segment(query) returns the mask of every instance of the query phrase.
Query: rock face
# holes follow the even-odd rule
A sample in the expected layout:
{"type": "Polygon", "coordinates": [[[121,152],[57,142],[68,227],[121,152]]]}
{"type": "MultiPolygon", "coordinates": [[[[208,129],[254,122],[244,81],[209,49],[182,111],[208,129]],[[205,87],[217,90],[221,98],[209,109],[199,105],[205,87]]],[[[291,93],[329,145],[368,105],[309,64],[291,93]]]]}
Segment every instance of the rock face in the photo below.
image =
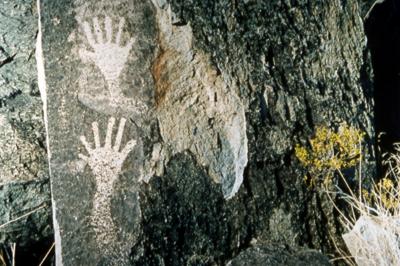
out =
{"type": "Polygon", "coordinates": [[[43,124],[41,102],[37,85],[37,78],[35,56],[35,50],[37,27],[37,17],[33,1],[17,1],[12,3],[2,3],[0,18],[1,22],[0,31],[0,80],[0,144],[2,148],[0,152],[0,185],[12,181],[20,181],[47,178],[46,156],[44,146],[44,129],[43,124]]]}
{"type": "Polygon", "coordinates": [[[154,28],[151,16],[146,15],[151,11],[151,3],[124,1],[65,1],[63,2],[44,2],[41,7],[42,25],[42,42],[47,90],[49,148],[51,156],[50,162],[56,241],[56,259],[58,265],[128,265],[130,249],[136,243],[141,227],[140,221],[141,217],[138,198],[138,183],[142,175],[144,142],[142,135],[146,135],[149,127],[148,111],[152,102],[152,89],[153,79],[149,71],[154,43],[154,28]]]}
{"type": "MultiPolygon", "coordinates": [[[[217,71],[215,75],[232,89],[240,99],[246,116],[247,158],[248,162],[244,174],[244,180],[237,194],[228,201],[212,197],[213,193],[207,193],[193,181],[188,185],[170,187],[172,180],[168,183],[152,179],[141,197],[141,208],[147,222],[143,224],[144,235],[133,256],[137,265],[145,264],[150,255],[153,259],[146,263],[177,264],[195,259],[205,263],[225,264],[228,258],[250,245],[250,239],[255,238],[296,246],[306,245],[330,253],[334,252],[334,241],[340,242],[338,214],[334,211],[332,205],[324,195],[308,190],[302,180],[304,172],[292,153],[296,143],[305,143],[312,134],[315,126],[324,125],[335,128],[344,121],[366,132],[364,175],[373,177],[374,167],[371,161],[374,157],[373,100],[370,65],[362,19],[368,9],[354,1],[303,1],[294,3],[289,1],[171,1],[173,32],[186,31],[189,26],[193,34],[191,41],[194,55],[209,55],[209,61],[217,71]],[[163,221],[162,216],[172,228],[175,221],[182,221],[189,227],[202,228],[201,221],[206,221],[202,232],[215,231],[206,242],[177,238],[177,232],[172,229],[165,232],[160,224],[156,237],[152,232],[157,231],[153,226],[157,221],[163,221]],[[209,208],[198,218],[186,210],[205,203],[201,202],[207,202],[209,208]],[[209,197],[199,199],[185,197],[185,190],[193,190],[209,197]],[[180,253],[172,251],[165,254],[166,243],[175,243],[180,253]],[[179,254],[194,254],[184,258],[179,254]],[[172,206],[164,202],[173,202],[172,206]]],[[[190,171],[190,176],[197,177],[196,172],[210,174],[210,168],[190,167],[182,160],[179,167],[166,166],[164,175],[158,180],[170,178],[181,184],[181,170],[190,171]]],[[[163,81],[167,84],[182,77],[182,85],[186,80],[184,71],[170,73],[163,81]]],[[[188,149],[193,155],[187,163],[196,161],[202,164],[195,153],[188,149]]],[[[192,109],[202,102],[194,101],[192,109]]]]}
{"type": "MultiPolygon", "coordinates": [[[[251,247],[253,239],[294,247],[307,246],[331,255],[342,232],[332,205],[322,194],[308,190],[303,182],[304,171],[294,156],[293,149],[296,143],[305,143],[317,125],[335,127],[344,121],[367,132],[365,147],[365,176],[372,173],[369,161],[373,159],[373,108],[370,66],[362,20],[369,8],[364,0],[361,5],[354,1],[281,1],[173,0],[67,1],[41,1],[43,55],[47,89],[47,121],[50,149],[55,233],[58,265],[219,265],[272,261],[297,262],[300,257],[303,261],[327,263],[316,253],[299,253],[266,247],[251,247]]],[[[2,49],[0,73],[8,83],[1,83],[0,133],[11,141],[0,142],[8,148],[0,157],[8,159],[0,167],[2,173],[22,173],[15,176],[8,174],[4,180],[29,179],[28,186],[45,188],[47,173],[41,103],[36,84],[34,64],[28,55],[17,65],[19,57],[33,51],[37,21],[33,2],[22,2],[15,5],[2,3],[8,10],[22,8],[24,16],[24,34],[0,35],[15,38],[15,46],[30,43],[17,54],[11,49],[2,49]],[[15,64],[17,77],[31,73],[30,78],[15,78],[8,69],[15,64]],[[15,147],[25,150],[13,159],[15,147]],[[21,85],[2,85],[20,81],[21,85]]],[[[49,201],[48,190],[37,190],[41,196],[35,199],[49,201]]],[[[43,240],[50,229],[37,222],[43,240]]],[[[9,32],[16,24],[1,24],[0,29],[9,32]]],[[[8,18],[1,8],[0,16],[8,18]]]]}
{"type": "Polygon", "coordinates": [[[242,252],[235,258],[226,265],[229,266],[260,266],[264,265],[285,266],[298,266],[315,265],[313,266],[331,265],[327,258],[320,253],[316,251],[310,250],[304,250],[295,252],[286,248],[273,245],[270,246],[266,245],[259,245],[248,249],[242,252]]]}
{"type": "Polygon", "coordinates": [[[400,262],[400,250],[398,246],[398,219],[394,218],[390,219],[385,217],[384,219],[380,218],[362,215],[355,223],[351,231],[342,236],[351,255],[359,266],[374,265],[398,265],[400,262]]]}
{"type": "Polygon", "coordinates": [[[221,78],[207,56],[193,50],[191,28],[187,26],[178,28],[173,25],[173,15],[166,5],[148,1],[130,2],[126,1],[106,2],[71,1],[69,5],[64,4],[54,5],[44,2],[42,9],[43,26],[42,39],[47,91],[50,162],[55,213],[56,232],[61,236],[57,242],[59,258],[66,263],[113,263],[124,265],[128,263],[128,253],[139,237],[141,215],[138,197],[139,182],[149,182],[154,175],[163,175],[163,169],[173,156],[189,150],[201,165],[208,168],[209,182],[221,183],[222,193],[226,199],[232,198],[238,191],[243,181],[244,169],[247,163],[247,142],[244,106],[237,95],[238,88],[221,78]],[[101,127],[108,120],[107,130],[101,131],[101,127]],[[155,125],[158,131],[154,136],[151,131],[155,125]],[[81,237],[88,239],[88,243],[81,244],[81,237]],[[114,131],[114,123],[119,123],[118,130],[114,131]]]}
{"type": "Polygon", "coordinates": [[[171,12],[166,6],[155,3],[157,11],[156,19],[158,28],[158,42],[159,46],[157,58],[153,63],[153,75],[156,87],[156,104],[155,115],[159,124],[163,144],[162,156],[168,160],[169,156],[188,150],[195,155],[198,162],[208,168],[208,172],[215,182],[221,183],[224,196],[228,199],[234,196],[243,182],[243,175],[248,159],[245,112],[243,104],[237,94],[238,90],[236,85],[225,80],[220,76],[208,57],[200,51],[194,51],[193,46],[193,33],[191,27],[187,25],[175,26],[171,12]]]}
{"type": "Polygon", "coordinates": [[[35,56],[35,51],[37,28],[37,15],[35,1],[29,0],[19,0],[15,1],[1,1],[0,6],[0,225],[8,224],[0,227],[0,253],[8,251],[12,243],[17,243],[17,252],[20,256],[20,263],[23,264],[25,259],[31,263],[39,263],[41,258],[53,242],[52,237],[50,198],[50,189],[48,181],[48,168],[46,156],[44,126],[42,114],[42,105],[37,84],[37,76],[35,56]],[[12,223],[8,222],[34,210],[38,210],[32,214],[12,223]]]}

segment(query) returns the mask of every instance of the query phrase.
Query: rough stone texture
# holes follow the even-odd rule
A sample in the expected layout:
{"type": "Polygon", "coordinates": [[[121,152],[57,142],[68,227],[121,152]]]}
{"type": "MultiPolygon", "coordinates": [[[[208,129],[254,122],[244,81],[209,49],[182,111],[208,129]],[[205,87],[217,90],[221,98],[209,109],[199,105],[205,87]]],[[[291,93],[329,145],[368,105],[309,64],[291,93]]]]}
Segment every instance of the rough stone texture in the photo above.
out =
{"type": "Polygon", "coordinates": [[[47,178],[46,156],[44,146],[44,134],[41,103],[37,86],[35,59],[35,48],[37,29],[37,18],[34,1],[10,1],[1,3],[0,16],[0,129],[0,144],[2,148],[0,152],[0,184],[12,181],[30,180],[47,178]]]}
{"type": "MultiPolygon", "coordinates": [[[[192,27],[194,48],[212,56],[211,60],[223,78],[239,88],[238,94],[245,107],[248,144],[248,161],[243,184],[237,197],[232,198],[232,208],[240,208],[242,202],[246,207],[246,218],[253,221],[247,231],[251,236],[239,239],[250,239],[255,236],[268,240],[272,237],[290,245],[307,245],[327,253],[333,252],[333,241],[341,230],[337,219],[337,215],[328,199],[321,194],[307,191],[302,179],[304,172],[292,153],[296,143],[305,143],[316,125],[326,125],[334,128],[343,120],[367,133],[365,152],[367,161],[373,159],[373,113],[371,73],[365,35],[361,16],[363,12],[355,1],[207,1],[172,1],[172,10],[176,15],[176,25],[188,25],[192,27]]],[[[373,172],[367,163],[364,168],[365,176],[372,176],[373,172]]],[[[231,235],[234,240],[239,234],[233,230],[231,235]]]]}
{"type": "MultiPolygon", "coordinates": [[[[368,54],[362,20],[369,8],[365,1],[311,1],[254,1],[203,0],[173,1],[170,13],[165,1],[116,1],[43,1],[44,48],[48,78],[50,139],[52,147],[53,186],[57,212],[70,215],[57,218],[65,238],[63,253],[65,265],[107,263],[114,258],[106,253],[106,258],[83,257],[93,248],[99,253],[90,222],[96,185],[92,169],[77,154],[89,155],[78,138],[85,135],[89,143],[94,143],[92,122],[97,121],[103,146],[110,115],[115,117],[117,126],[122,117],[128,118],[121,147],[134,137],[138,142],[137,150],[129,154],[119,177],[118,191],[112,202],[113,209],[123,231],[133,232],[134,240],[124,243],[132,249],[130,263],[136,265],[224,265],[250,246],[252,239],[268,240],[293,247],[307,246],[331,255],[334,251],[331,237],[336,238],[342,233],[330,202],[320,194],[308,191],[302,181],[303,171],[293,155],[293,146],[299,142],[305,143],[316,125],[336,126],[343,120],[367,132],[367,161],[372,153],[372,95],[368,54]],[[101,26],[106,16],[110,16],[116,31],[119,15],[126,16],[126,33],[137,38],[126,68],[121,73],[122,94],[129,98],[118,107],[107,108],[115,99],[107,99],[107,91],[114,85],[93,62],[83,60],[81,50],[92,51],[81,26],[86,20],[92,27],[91,11],[98,17],[101,26]],[[138,99],[149,108],[144,115],[137,112],[137,103],[128,99],[138,99]],[[158,24],[164,21],[156,4],[171,23],[158,24]],[[173,39],[166,40],[162,35],[169,31],[173,39]],[[237,182],[245,165],[243,183],[237,182]],[[101,95],[101,99],[87,95],[101,95]],[[141,178],[149,183],[138,183],[141,178]]],[[[43,131],[38,92],[35,85],[32,94],[25,83],[15,96],[17,86],[1,87],[2,133],[12,137],[11,147],[18,145],[35,151],[28,160],[34,161],[38,158],[44,162],[28,164],[35,169],[19,169],[38,173],[45,168],[43,131]]],[[[260,253],[268,259],[292,259],[286,252],[269,248],[260,253]]],[[[33,21],[18,29],[31,33],[32,47],[37,23],[33,21]]],[[[0,3],[9,9],[35,5],[30,2],[14,6],[15,1],[0,3]]],[[[6,18],[7,32],[16,26],[6,18]]],[[[5,69],[18,61],[12,61],[1,66],[0,73],[5,69]]],[[[0,16],[16,14],[0,8],[0,16]]],[[[22,61],[21,70],[29,67],[31,61],[22,61]]],[[[19,23],[30,18],[29,11],[19,23]]],[[[7,161],[8,170],[16,166],[7,161]]],[[[31,72],[14,70],[21,75],[31,72]]],[[[24,38],[22,33],[11,38],[24,38]]],[[[13,55],[13,50],[6,50],[7,55],[13,55]]]]}
{"type": "Polygon", "coordinates": [[[177,155],[170,160],[166,167],[165,176],[152,178],[148,184],[141,184],[141,202],[143,218],[143,228],[142,239],[133,251],[133,265],[223,265],[227,259],[231,258],[233,253],[239,250],[244,243],[248,242],[251,232],[252,225],[246,214],[246,205],[240,202],[225,201],[221,192],[219,185],[209,181],[209,177],[196,161],[195,156],[187,153],[177,155]]]}
{"type": "Polygon", "coordinates": [[[296,252],[288,248],[283,247],[272,244],[268,245],[258,245],[254,247],[249,248],[242,252],[235,258],[226,265],[229,266],[261,266],[265,265],[274,266],[316,266],[331,265],[326,257],[320,253],[314,250],[301,250],[296,252]]]}
{"type": "Polygon", "coordinates": [[[153,57],[155,38],[154,16],[151,2],[138,1],[80,1],[43,1],[41,8],[44,64],[46,72],[49,139],[51,158],[50,163],[55,214],[57,257],[58,264],[69,265],[128,265],[130,249],[134,246],[141,231],[141,216],[138,198],[138,182],[142,173],[145,143],[142,136],[147,136],[151,126],[147,118],[149,107],[153,101],[153,79],[149,69],[153,57]],[[125,19],[125,25],[121,24],[125,19]]]}
{"type": "Polygon", "coordinates": [[[124,1],[108,2],[72,1],[59,4],[44,1],[43,6],[43,54],[45,58],[49,132],[53,195],[56,213],[55,222],[61,227],[55,231],[61,234],[61,243],[57,242],[64,263],[127,263],[126,255],[140,233],[140,217],[139,202],[136,195],[139,181],[149,181],[154,174],[163,174],[163,167],[174,155],[188,150],[192,152],[202,166],[209,168],[209,183],[213,180],[222,185],[222,194],[228,199],[235,195],[242,184],[244,169],[247,163],[247,140],[244,108],[236,93],[237,88],[227,83],[219,76],[206,55],[200,53],[194,54],[191,43],[192,33],[189,27],[177,27],[173,25],[173,17],[167,6],[147,1],[128,2],[124,1]],[[116,118],[122,121],[116,134],[116,144],[127,138],[127,152],[111,149],[111,135],[116,118]],[[108,116],[112,116],[109,120],[106,135],[101,130],[101,125],[106,123],[108,116]],[[126,28],[114,26],[123,18],[127,21],[126,28]],[[88,239],[88,243],[80,244],[81,238],[88,239]],[[122,132],[127,118],[129,126],[122,132]],[[154,125],[159,132],[151,132],[154,125]],[[119,42],[120,31],[123,41],[119,42]],[[104,134],[107,138],[103,147],[104,134]],[[131,150],[134,156],[128,156],[131,150]]]}
{"type": "Polygon", "coordinates": [[[234,196],[243,182],[244,169],[247,163],[247,147],[246,124],[243,104],[237,95],[238,89],[236,85],[227,83],[217,72],[207,56],[200,51],[193,50],[193,34],[190,26],[175,26],[171,12],[167,7],[156,4],[159,35],[158,40],[160,46],[157,57],[153,64],[153,75],[156,85],[156,107],[155,114],[159,123],[163,146],[161,157],[167,160],[169,156],[188,150],[194,154],[201,165],[209,168],[209,174],[216,182],[221,183],[224,196],[228,199],[234,196]]]}
{"type": "Polygon", "coordinates": [[[37,85],[37,78],[35,56],[35,48],[37,29],[37,23],[36,2],[31,0],[17,0],[15,1],[1,1],[0,6],[0,225],[4,224],[41,206],[46,206],[29,216],[0,228],[0,250],[5,251],[9,249],[12,243],[17,243],[17,252],[21,257],[20,261],[23,265],[25,259],[31,263],[38,263],[52,242],[51,212],[50,205],[50,189],[48,179],[43,119],[42,114],[42,104],[37,85]]]}
{"type": "Polygon", "coordinates": [[[53,236],[50,195],[48,179],[38,181],[31,181],[6,184],[0,187],[0,226],[10,221],[18,218],[32,211],[33,213],[7,225],[0,227],[0,246],[2,251],[9,250],[13,242],[17,244],[18,265],[35,265],[39,263],[54,241],[53,236]]]}
{"type": "Polygon", "coordinates": [[[343,235],[343,238],[351,254],[358,266],[377,265],[400,265],[400,251],[398,243],[399,239],[399,222],[398,218],[392,217],[382,217],[362,215],[351,228],[351,231],[343,235]]]}

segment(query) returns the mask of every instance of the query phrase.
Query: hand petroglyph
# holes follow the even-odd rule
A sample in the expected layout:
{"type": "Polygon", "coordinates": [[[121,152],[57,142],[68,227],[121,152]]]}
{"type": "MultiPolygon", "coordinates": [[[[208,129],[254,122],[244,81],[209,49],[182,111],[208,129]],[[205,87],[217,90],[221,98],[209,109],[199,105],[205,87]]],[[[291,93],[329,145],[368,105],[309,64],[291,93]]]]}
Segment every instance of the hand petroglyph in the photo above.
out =
{"type": "Polygon", "coordinates": [[[124,18],[120,18],[118,31],[115,37],[115,41],[113,43],[113,29],[111,17],[105,17],[105,33],[101,30],[98,18],[93,18],[94,35],[88,22],[83,23],[82,27],[88,42],[94,51],[89,51],[85,49],[81,49],[79,52],[80,56],[83,61],[89,61],[94,63],[101,71],[108,84],[108,87],[111,97],[121,97],[122,93],[118,85],[118,79],[126,62],[127,62],[128,56],[135,40],[134,38],[130,38],[125,45],[121,45],[121,39],[125,22],[124,18]]]}
{"type": "Polygon", "coordinates": [[[91,169],[96,180],[96,189],[93,201],[93,209],[90,218],[90,223],[93,227],[98,245],[104,254],[110,256],[115,253],[110,247],[117,242],[118,229],[114,222],[111,212],[111,201],[113,194],[113,185],[121,171],[123,163],[130,152],[132,151],[136,144],[136,140],[130,140],[120,152],[121,143],[126,120],[125,118],[121,118],[118,129],[114,145],[112,145],[112,133],[115,122],[115,118],[111,117],[108,123],[104,147],[101,146],[98,126],[97,122],[92,123],[92,127],[94,138],[94,148],[89,144],[84,136],[81,136],[80,139],[89,155],[78,154],[80,158],[88,164],[91,169]]]}
{"type": "Polygon", "coordinates": [[[93,148],[87,141],[85,136],[81,136],[80,139],[82,143],[88,152],[88,156],[79,153],[79,157],[89,165],[96,179],[99,187],[99,183],[114,181],[118,176],[121,171],[122,165],[129,153],[132,151],[136,144],[136,140],[130,140],[122,150],[120,151],[121,142],[126,121],[126,118],[121,118],[118,129],[114,146],[112,146],[112,133],[116,118],[112,117],[109,119],[104,146],[101,146],[98,126],[97,122],[92,123],[92,127],[95,147],[93,148]]]}

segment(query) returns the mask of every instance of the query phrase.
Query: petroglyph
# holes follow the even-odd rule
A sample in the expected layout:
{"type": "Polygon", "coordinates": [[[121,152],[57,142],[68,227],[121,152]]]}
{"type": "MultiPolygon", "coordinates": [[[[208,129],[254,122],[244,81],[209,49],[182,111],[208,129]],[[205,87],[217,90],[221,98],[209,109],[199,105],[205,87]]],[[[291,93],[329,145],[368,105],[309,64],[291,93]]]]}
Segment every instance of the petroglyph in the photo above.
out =
{"type": "Polygon", "coordinates": [[[110,95],[113,97],[121,97],[122,94],[118,85],[118,79],[121,73],[121,72],[127,61],[129,53],[135,40],[134,38],[130,38],[123,47],[121,43],[121,38],[122,32],[125,22],[124,18],[120,19],[118,31],[115,37],[115,42],[113,42],[112,24],[112,20],[108,17],[105,18],[105,35],[106,39],[104,40],[104,34],[100,27],[100,26],[97,16],[93,21],[94,32],[97,38],[95,38],[88,22],[84,22],[82,26],[88,42],[94,51],[93,52],[83,49],[81,49],[79,53],[83,61],[95,63],[99,68],[107,81],[109,88],[110,95]]]}
{"type": "Polygon", "coordinates": [[[115,118],[111,117],[108,123],[104,147],[101,145],[98,125],[97,121],[92,123],[92,127],[94,138],[94,147],[87,141],[85,136],[81,136],[80,139],[88,154],[88,156],[79,153],[79,157],[88,164],[96,180],[96,190],[93,201],[93,210],[90,218],[90,222],[95,232],[97,242],[101,251],[110,255],[115,254],[115,251],[109,249],[117,242],[117,237],[118,229],[114,223],[111,212],[111,200],[113,193],[113,185],[120,173],[124,162],[129,153],[133,150],[136,144],[136,140],[130,140],[120,152],[121,143],[125,125],[127,119],[123,118],[120,121],[114,145],[112,145],[112,133],[115,122],[115,118]]]}
{"type": "Polygon", "coordinates": [[[48,115],[49,152],[54,203],[54,212],[57,216],[55,230],[61,240],[56,242],[58,250],[57,265],[112,265],[130,265],[129,253],[137,245],[142,233],[143,219],[140,206],[139,180],[144,172],[144,163],[148,155],[147,142],[156,123],[149,110],[154,104],[154,81],[150,69],[157,52],[157,30],[151,2],[138,0],[105,1],[73,0],[63,4],[55,4],[48,1],[42,1],[40,6],[46,15],[42,17],[43,29],[43,68],[46,72],[47,95],[48,115]]]}
{"type": "Polygon", "coordinates": [[[102,30],[98,17],[93,18],[93,31],[90,24],[86,21],[80,24],[88,43],[92,51],[82,48],[79,51],[79,55],[83,62],[92,63],[100,70],[107,84],[108,93],[103,95],[91,92],[87,90],[87,86],[92,86],[95,84],[88,84],[84,86],[85,90],[79,94],[79,100],[87,106],[99,112],[111,115],[133,113],[141,114],[147,110],[147,106],[139,100],[125,97],[120,86],[120,76],[127,62],[134,43],[136,38],[131,37],[124,43],[122,39],[125,22],[124,18],[119,19],[118,29],[117,33],[113,34],[113,23],[111,18],[106,16],[104,20],[104,30],[102,30]]]}

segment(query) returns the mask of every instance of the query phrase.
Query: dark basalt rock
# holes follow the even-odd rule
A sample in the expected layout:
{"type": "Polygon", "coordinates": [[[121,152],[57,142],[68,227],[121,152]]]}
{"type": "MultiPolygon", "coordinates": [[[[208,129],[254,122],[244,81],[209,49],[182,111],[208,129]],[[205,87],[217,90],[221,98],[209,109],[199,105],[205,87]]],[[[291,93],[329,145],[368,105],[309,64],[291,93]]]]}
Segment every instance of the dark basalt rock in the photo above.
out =
{"type": "MultiPolygon", "coordinates": [[[[142,120],[135,114],[128,118],[123,145],[133,138],[142,137],[140,150],[130,155],[130,163],[124,165],[124,170],[111,203],[119,224],[133,232],[134,240],[126,244],[130,249],[130,263],[134,265],[224,265],[230,261],[232,265],[260,264],[291,265],[312,264],[329,265],[319,252],[299,251],[299,247],[315,248],[326,254],[334,253],[333,241],[340,241],[341,227],[331,203],[323,194],[308,190],[303,182],[304,170],[294,156],[293,149],[296,143],[305,143],[317,125],[326,125],[334,128],[344,121],[366,132],[364,176],[374,176],[373,92],[371,68],[362,19],[371,6],[365,1],[285,1],[171,0],[173,30],[192,41],[192,46],[186,50],[186,42],[164,43],[157,31],[156,10],[151,1],[135,1],[137,9],[122,8],[116,12],[142,15],[127,16],[127,30],[143,37],[138,43],[139,62],[132,59],[123,75],[126,95],[132,98],[137,97],[153,108],[142,120]],[[246,115],[235,132],[245,132],[247,144],[244,178],[238,192],[231,196],[231,174],[228,186],[218,185],[218,162],[228,158],[227,170],[235,160],[229,149],[232,145],[223,127],[228,119],[235,116],[235,110],[246,115]],[[218,92],[216,101],[223,111],[206,121],[202,84],[194,74],[211,79],[212,88],[218,92]],[[143,161],[148,162],[153,153],[161,159],[143,166],[144,172],[152,170],[148,183],[140,183],[137,170],[143,161]],[[182,111],[178,108],[185,105],[185,87],[197,101],[182,111]],[[255,240],[277,243],[273,245],[251,245],[255,240]],[[143,90],[130,90],[130,86],[147,88],[143,90]],[[180,122],[188,126],[186,131],[179,128],[180,122]],[[221,95],[230,101],[221,104],[221,95]],[[162,47],[174,48],[178,48],[163,51],[162,47]],[[157,155],[155,147],[161,147],[157,155]]],[[[55,148],[52,167],[56,175],[55,198],[60,208],[62,229],[68,232],[65,244],[64,255],[70,264],[79,264],[83,254],[90,254],[90,246],[100,251],[93,239],[94,231],[88,224],[96,187],[92,169],[79,161],[78,152],[88,156],[79,138],[83,134],[93,143],[91,122],[98,121],[103,145],[109,116],[129,116],[129,108],[104,109],[82,99],[85,95],[79,91],[78,77],[87,70],[86,82],[93,82],[92,96],[107,87],[100,71],[92,64],[83,64],[79,58],[79,48],[89,48],[76,20],[75,1],[44,1],[44,46],[49,89],[51,146],[55,148]],[[87,250],[78,249],[83,243],[87,245],[87,250]]],[[[0,143],[15,143],[21,150],[7,153],[7,161],[3,163],[0,155],[0,169],[18,169],[16,177],[31,180],[25,183],[11,182],[0,189],[0,214],[0,224],[25,211],[50,202],[41,103],[36,84],[36,72],[33,54],[37,25],[35,2],[20,0],[0,3],[0,42],[0,129],[8,136],[0,138],[0,143]]],[[[4,246],[15,240],[26,248],[39,241],[48,248],[51,229],[48,206],[0,233],[4,246]]],[[[96,10],[102,21],[104,11],[99,1],[77,1],[88,10],[96,10]]],[[[113,258],[97,258],[100,265],[109,263],[113,258]]],[[[83,14],[83,21],[91,21],[91,12],[83,14]]]]}
{"type": "Polygon", "coordinates": [[[221,265],[246,245],[253,232],[251,221],[246,215],[246,205],[241,202],[232,201],[226,202],[223,197],[220,186],[211,182],[203,169],[198,165],[190,154],[181,154],[174,157],[167,166],[165,175],[161,177],[154,177],[148,185],[142,185],[141,203],[143,216],[142,224],[143,230],[141,244],[136,246],[132,252],[134,265],[221,265]]]}
{"type": "Polygon", "coordinates": [[[19,265],[38,264],[53,242],[51,214],[50,191],[43,119],[42,114],[42,102],[38,91],[35,53],[37,26],[36,0],[17,0],[15,1],[1,1],[0,6],[0,227],[0,253],[4,255],[7,262],[11,257],[4,254],[11,254],[11,245],[15,242],[19,265]],[[12,223],[8,222],[37,209],[32,214],[12,223]]]}
{"type": "Polygon", "coordinates": [[[282,247],[271,244],[269,245],[258,245],[258,246],[249,248],[242,252],[240,254],[227,264],[227,266],[261,266],[265,265],[274,266],[316,266],[331,265],[325,256],[318,252],[314,250],[303,250],[295,252],[287,248],[282,247]]]}
{"type": "Polygon", "coordinates": [[[3,252],[11,254],[10,249],[13,244],[16,244],[17,265],[26,265],[39,264],[48,250],[49,250],[54,241],[53,236],[51,208],[50,195],[50,188],[48,179],[39,181],[30,181],[6,184],[0,187],[0,226],[12,220],[16,220],[0,228],[0,247],[3,252]],[[27,216],[23,216],[30,212],[32,213],[27,216]]]}
{"type": "MultiPolygon", "coordinates": [[[[315,126],[324,125],[334,128],[344,121],[366,132],[364,176],[374,177],[374,156],[373,93],[371,67],[362,20],[366,9],[354,1],[327,2],[323,1],[207,1],[194,0],[190,1],[172,1],[172,10],[176,15],[176,26],[190,24],[193,29],[195,49],[207,52],[222,76],[238,86],[240,98],[246,106],[246,114],[249,161],[245,173],[244,182],[237,196],[227,203],[232,206],[245,206],[245,220],[250,221],[248,229],[241,229],[250,233],[247,242],[253,237],[277,241],[293,246],[304,245],[321,250],[326,254],[335,252],[333,241],[340,241],[341,229],[337,214],[328,199],[321,194],[308,190],[303,182],[304,171],[294,156],[293,149],[296,143],[305,143],[312,134],[315,126]]],[[[237,232],[231,231],[230,239],[237,239],[237,232]]],[[[245,241],[239,247],[250,244],[245,241]]]]}

